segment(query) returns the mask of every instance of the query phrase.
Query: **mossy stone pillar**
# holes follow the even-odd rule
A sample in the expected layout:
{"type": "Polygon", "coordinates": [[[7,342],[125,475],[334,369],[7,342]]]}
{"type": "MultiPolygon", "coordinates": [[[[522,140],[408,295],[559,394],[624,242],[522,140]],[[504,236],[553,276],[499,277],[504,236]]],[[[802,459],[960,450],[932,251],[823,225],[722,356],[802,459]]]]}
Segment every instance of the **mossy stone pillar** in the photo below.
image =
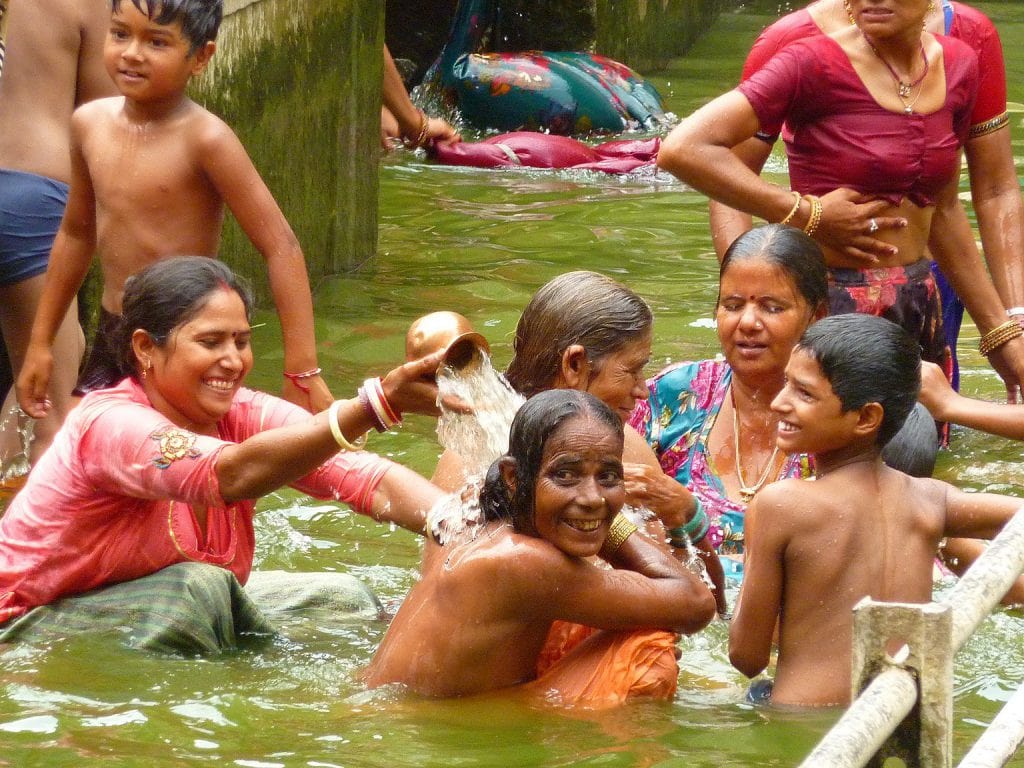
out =
{"type": "Polygon", "coordinates": [[[701,34],[706,32],[724,4],[723,0],[595,0],[596,50],[609,57],[623,62],[640,72],[651,72],[664,67],[670,59],[683,55],[701,34]]]}
{"type": "MultiPolygon", "coordinates": [[[[379,0],[225,0],[225,17],[210,68],[192,83],[192,97],[223,118],[238,134],[299,239],[307,261],[311,282],[325,275],[351,269],[375,254],[377,238],[379,113],[382,71],[383,7],[379,0]]],[[[222,257],[248,275],[262,275],[261,288],[266,288],[262,259],[232,219],[226,225],[221,248],[222,257]]]]}

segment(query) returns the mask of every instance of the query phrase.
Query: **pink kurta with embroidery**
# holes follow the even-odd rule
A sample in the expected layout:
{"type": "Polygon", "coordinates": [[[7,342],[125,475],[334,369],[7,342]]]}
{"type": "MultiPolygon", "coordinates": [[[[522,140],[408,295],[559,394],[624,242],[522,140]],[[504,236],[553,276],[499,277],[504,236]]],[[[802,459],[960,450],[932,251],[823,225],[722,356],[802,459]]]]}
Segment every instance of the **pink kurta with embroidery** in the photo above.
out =
{"type": "MultiPolygon", "coordinates": [[[[180,561],[199,561],[227,568],[244,584],[251,570],[254,548],[253,518],[254,500],[224,504],[214,469],[222,448],[268,429],[310,419],[309,413],[281,399],[250,390],[240,389],[227,415],[218,424],[218,437],[198,435],[173,425],[151,406],[143,390],[130,378],[114,387],[89,393],[72,413],[0,521],[0,623],[61,597],[144,576],[180,561]],[[207,509],[205,538],[191,509],[207,509]]],[[[315,497],[343,499],[360,511],[368,510],[375,489],[392,463],[371,453],[341,453],[293,485],[315,497]]]]}

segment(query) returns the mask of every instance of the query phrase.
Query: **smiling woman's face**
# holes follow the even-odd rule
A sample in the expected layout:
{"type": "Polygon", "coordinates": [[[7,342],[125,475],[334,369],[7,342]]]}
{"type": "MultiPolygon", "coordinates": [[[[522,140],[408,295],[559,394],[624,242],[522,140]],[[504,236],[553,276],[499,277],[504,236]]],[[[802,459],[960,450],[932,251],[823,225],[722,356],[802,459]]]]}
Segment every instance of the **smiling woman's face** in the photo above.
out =
{"type": "Polygon", "coordinates": [[[778,266],[760,259],[743,259],[731,263],[722,276],[719,302],[716,309],[716,324],[721,347],[727,361],[737,376],[782,376],[793,348],[811,321],[813,312],[787,272],[778,266]]]}
{"type": "Polygon", "coordinates": [[[596,555],[603,545],[611,519],[618,513],[625,501],[622,462],[623,439],[609,425],[586,415],[580,415],[564,421],[549,437],[544,447],[540,471],[537,477],[534,500],[534,525],[538,536],[545,539],[568,555],[582,557],[596,555]]]}
{"type": "Polygon", "coordinates": [[[216,428],[216,422],[226,414],[236,393],[253,364],[253,356],[250,344],[251,330],[243,301],[236,291],[225,288],[212,292],[200,311],[190,320],[174,328],[163,347],[152,347],[141,362],[146,374],[143,385],[154,407],[176,425],[201,433],[209,433],[216,428]]]}

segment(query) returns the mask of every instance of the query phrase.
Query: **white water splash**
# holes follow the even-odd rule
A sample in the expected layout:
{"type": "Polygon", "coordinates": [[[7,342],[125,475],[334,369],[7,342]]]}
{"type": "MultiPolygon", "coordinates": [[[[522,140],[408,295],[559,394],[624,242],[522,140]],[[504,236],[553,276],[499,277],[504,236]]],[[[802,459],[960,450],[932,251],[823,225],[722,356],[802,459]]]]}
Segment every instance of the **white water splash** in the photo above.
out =
{"type": "Polygon", "coordinates": [[[0,432],[16,430],[19,437],[19,450],[12,454],[6,454],[0,457],[0,484],[7,485],[19,485],[30,469],[29,457],[34,435],[35,420],[30,417],[15,403],[5,412],[0,420],[0,432]]]}
{"type": "Polygon", "coordinates": [[[492,366],[489,356],[481,351],[479,364],[456,369],[446,365],[438,372],[437,381],[442,403],[442,413],[437,426],[438,440],[443,447],[457,454],[462,458],[467,477],[484,474],[492,462],[507,451],[510,426],[516,412],[525,401],[492,366]],[[444,407],[445,398],[456,398],[472,407],[473,414],[458,413],[444,407]]]}
{"type": "Polygon", "coordinates": [[[477,364],[456,369],[450,366],[442,367],[437,376],[442,412],[437,428],[438,441],[445,448],[462,458],[466,481],[460,490],[441,499],[428,514],[428,533],[442,544],[475,537],[484,523],[479,503],[479,493],[486,471],[493,462],[507,451],[510,427],[515,414],[525,399],[513,390],[504,377],[493,368],[489,356],[481,351],[477,364]],[[454,412],[443,404],[453,397],[472,407],[472,414],[454,412]]]}

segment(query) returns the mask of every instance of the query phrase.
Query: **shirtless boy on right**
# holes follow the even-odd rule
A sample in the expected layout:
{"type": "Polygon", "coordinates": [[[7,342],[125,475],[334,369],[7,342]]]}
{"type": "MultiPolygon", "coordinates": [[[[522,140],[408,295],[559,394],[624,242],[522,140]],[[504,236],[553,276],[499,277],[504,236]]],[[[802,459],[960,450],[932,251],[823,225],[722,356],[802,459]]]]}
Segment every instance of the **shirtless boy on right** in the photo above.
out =
{"type": "Polygon", "coordinates": [[[766,668],[778,623],[778,658],[770,702],[797,706],[822,706],[849,703],[851,689],[852,607],[865,595],[881,601],[928,603],[931,598],[933,562],[942,536],[992,538],[1022,504],[1021,499],[990,494],[962,492],[949,484],[928,478],[914,478],[884,466],[880,451],[899,428],[916,401],[920,384],[920,360],[917,346],[901,328],[884,319],[859,313],[827,317],[810,327],[794,350],[786,369],[787,382],[771,406],[781,417],[777,441],[784,451],[815,454],[816,480],[783,480],[762,490],[747,511],[745,576],[730,631],[730,661],[744,674],[753,678],[766,668]]]}

